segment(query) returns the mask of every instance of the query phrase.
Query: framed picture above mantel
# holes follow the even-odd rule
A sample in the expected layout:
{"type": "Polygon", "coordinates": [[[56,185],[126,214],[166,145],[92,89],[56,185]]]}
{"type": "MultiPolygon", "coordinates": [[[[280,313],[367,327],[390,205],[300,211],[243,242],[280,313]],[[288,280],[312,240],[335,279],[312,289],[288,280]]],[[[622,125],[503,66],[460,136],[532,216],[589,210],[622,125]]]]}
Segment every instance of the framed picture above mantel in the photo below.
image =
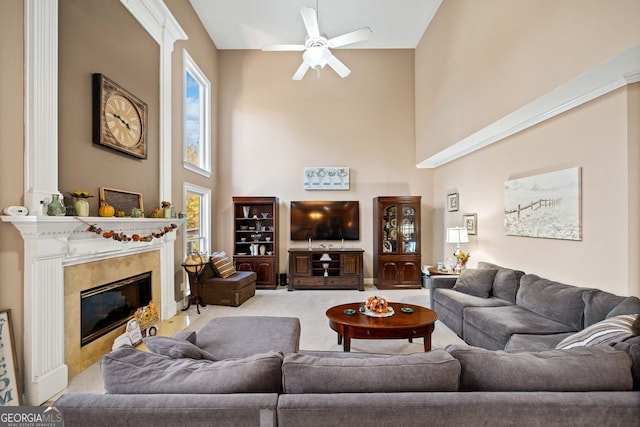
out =
{"type": "Polygon", "coordinates": [[[349,190],[349,180],[350,172],[348,167],[304,167],[304,190],[349,190]]]}

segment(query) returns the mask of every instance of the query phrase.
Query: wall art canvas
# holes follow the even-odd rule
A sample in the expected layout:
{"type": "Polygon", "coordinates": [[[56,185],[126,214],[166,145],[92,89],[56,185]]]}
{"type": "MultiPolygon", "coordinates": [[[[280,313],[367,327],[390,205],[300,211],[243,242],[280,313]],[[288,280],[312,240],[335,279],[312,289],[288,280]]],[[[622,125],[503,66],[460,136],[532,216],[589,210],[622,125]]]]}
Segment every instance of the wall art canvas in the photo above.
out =
{"type": "Polygon", "coordinates": [[[304,167],[304,190],[349,190],[349,167],[304,167]]]}
{"type": "Polygon", "coordinates": [[[508,235],[569,240],[582,240],[581,209],[581,168],[577,167],[548,173],[506,181],[504,185],[504,219],[505,233],[508,235]]]}
{"type": "Polygon", "coordinates": [[[22,399],[19,374],[17,366],[16,354],[12,323],[10,310],[0,312],[0,382],[1,388],[0,401],[0,406],[22,406],[22,399]]]}

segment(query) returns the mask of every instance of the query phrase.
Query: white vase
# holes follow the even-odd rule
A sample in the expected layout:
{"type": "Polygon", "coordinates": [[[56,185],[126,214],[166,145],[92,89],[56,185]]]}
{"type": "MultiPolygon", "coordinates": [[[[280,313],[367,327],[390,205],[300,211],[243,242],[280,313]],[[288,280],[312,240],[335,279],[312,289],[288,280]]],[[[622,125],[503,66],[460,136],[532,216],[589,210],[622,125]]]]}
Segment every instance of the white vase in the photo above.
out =
{"type": "Polygon", "coordinates": [[[260,255],[265,255],[266,251],[266,249],[265,245],[261,245],[259,249],[260,251],[260,255]]]}
{"type": "Polygon", "coordinates": [[[243,206],[243,212],[244,218],[248,218],[249,216],[250,210],[250,206],[243,206]]]}
{"type": "Polygon", "coordinates": [[[81,198],[77,197],[74,201],[74,206],[76,213],[77,216],[82,217],[88,217],[89,215],[89,203],[87,198],[81,198]]]}

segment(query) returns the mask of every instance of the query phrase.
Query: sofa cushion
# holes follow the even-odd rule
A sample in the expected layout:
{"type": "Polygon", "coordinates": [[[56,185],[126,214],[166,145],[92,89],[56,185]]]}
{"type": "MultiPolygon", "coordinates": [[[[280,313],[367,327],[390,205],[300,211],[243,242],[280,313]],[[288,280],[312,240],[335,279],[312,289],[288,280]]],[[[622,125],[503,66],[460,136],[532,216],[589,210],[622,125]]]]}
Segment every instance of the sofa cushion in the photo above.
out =
{"type": "Polygon", "coordinates": [[[562,340],[555,348],[566,349],[583,346],[588,347],[596,345],[607,345],[611,343],[622,341],[634,335],[630,327],[639,315],[621,315],[606,319],[590,326],[562,340]]]}
{"type": "Polygon", "coordinates": [[[286,356],[282,365],[284,392],[292,394],[317,393],[353,393],[454,391],[458,390],[460,371],[460,364],[443,350],[435,350],[430,352],[405,355],[390,355],[383,357],[321,357],[297,353],[286,356]]]}
{"type": "Polygon", "coordinates": [[[222,252],[214,252],[210,258],[210,263],[217,274],[218,275],[223,278],[227,278],[237,272],[232,262],[225,252],[221,251],[222,252]]]}
{"type": "Polygon", "coordinates": [[[607,314],[607,318],[625,314],[635,314],[640,313],[640,298],[633,296],[629,296],[631,297],[626,297],[607,314]]]}
{"type": "Polygon", "coordinates": [[[196,340],[196,332],[194,331],[180,331],[176,333],[172,336],[172,337],[176,339],[185,340],[193,344],[195,344],[196,340]]]}
{"type": "Polygon", "coordinates": [[[514,304],[516,303],[516,297],[519,286],[521,277],[524,275],[524,272],[510,269],[502,268],[497,271],[492,288],[492,294],[496,297],[514,304]]]}
{"type": "Polygon", "coordinates": [[[461,391],[509,391],[514,392],[537,391],[581,392],[592,391],[627,391],[632,389],[631,362],[626,353],[606,347],[590,348],[579,348],[568,350],[552,350],[539,352],[507,353],[503,351],[492,351],[479,348],[459,345],[449,345],[446,350],[460,361],[462,369],[460,384],[461,391]]]}
{"type": "Polygon", "coordinates": [[[188,341],[169,337],[156,336],[143,339],[144,343],[151,352],[169,357],[173,359],[188,358],[199,360],[215,360],[211,354],[205,351],[188,341]]]}
{"type": "Polygon", "coordinates": [[[106,392],[110,394],[218,394],[235,393],[276,393],[281,391],[281,365],[283,358],[282,353],[274,352],[255,355],[242,359],[232,359],[220,361],[196,360],[186,358],[174,359],[160,355],[137,350],[130,347],[124,347],[107,354],[102,358],[101,367],[106,392]]]}
{"type": "Polygon", "coordinates": [[[617,350],[623,351],[628,354],[632,361],[632,365],[633,387],[634,390],[640,390],[640,342],[636,343],[628,342],[617,342],[611,344],[611,347],[617,350]]]}
{"type": "Polygon", "coordinates": [[[565,324],[547,318],[516,305],[509,305],[500,307],[469,307],[464,310],[464,324],[463,328],[465,341],[473,345],[478,345],[472,338],[467,336],[466,327],[467,324],[471,325],[477,329],[484,332],[492,337],[501,344],[500,349],[504,349],[511,335],[516,333],[525,334],[553,334],[571,332],[575,332],[578,330],[565,324]]]}
{"type": "Polygon", "coordinates": [[[300,319],[292,317],[264,316],[235,316],[231,317],[220,317],[212,319],[197,332],[197,346],[208,352],[218,360],[245,357],[255,354],[277,351],[286,354],[298,351],[300,339],[300,319]]]}
{"type": "MultiPolygon", "coordinates": [[[[520,285],[516,298],[516,304],[522,307],[549,319],[571,326],[576,331],[583,328],[583,321],[584,303],[582,298],[582,294],[586,289],[555,282],[532,274],[526,274],[521,278],[520,285]]],[[[548,331],[551,332],[568,332],[566,331],[548,331]]]]}
{"type": "Polygon", "coordinates": [[[488,307],[512,305],[505,300],[493,297],[485,298],[474,296],[451,289],[437,289],[435,293],[438,303],[455,312],[461,316],[465,307],[488,307]]]}
{"type": "Polygon", "coordinates": [[[484,298],[488,298],[490,293],[497,270],[485,268],[483,269],[465,269],[460,276],[459,276],[453,289],[460,292],[484,298]]]}
{"type": "MultiPolygon", "coordinates": [[[[586,327],[604,320],[612,309],[625,299],[625,297],[620,296],[597,289],[588,289],[583,294],[583,300],[585,305],[584,312],[584,326],[586,327]]],[[[623,314],[630,314],[628,313],[620,313],[623,314]]]]}
{"type": "Polygon", "coordinates": [[[522,352],[528,352],[550,350],[555,349],[558,343],[568,337],[573,335],[573,332],[566,333],[545,335],[527,334],[512,334],[504,349],[504,351],[511,353],[522,352]]]}

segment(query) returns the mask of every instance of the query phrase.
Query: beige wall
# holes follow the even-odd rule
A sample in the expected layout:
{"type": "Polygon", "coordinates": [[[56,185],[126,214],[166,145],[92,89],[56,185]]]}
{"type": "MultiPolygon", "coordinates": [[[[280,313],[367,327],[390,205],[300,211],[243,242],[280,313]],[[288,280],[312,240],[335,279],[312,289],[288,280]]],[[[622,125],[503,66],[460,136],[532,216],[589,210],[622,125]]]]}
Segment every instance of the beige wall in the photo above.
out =
{"type": "MultiPolygon", "coordinates": [[[[615,293],[640,295],[638,267],[638,230],[634,220],[638,213],[638,119],[632,115],[638,111],[638,88],[625,87],[434,170],[435,252],[438,260],[451,255],[454,246],[444,243],[444,228],[459,225],[463,213],[478,213],[478,233],[466,247],[471,253],[471,267],[479,260],[488,260],[572,284],[599,287],[615,293]],[[503,229],[503,185],[506,180],[577,166],[582,167],[582,212],[583,240],[579,242],[506,236],[503,229]],[[453,190],[460,193],[460,212],[445,212],[445,196],[453,190]]],[[[593,2],[575,1],[551,2],[528,1],[510,2],[500,1],[484,2],[444,1],[416,50],[416,148],[419,161],[481,128],[563,83],[639,43],[640,33],[635,17],[640,16],[640,3],[632,1],[593,2]]]]}
{"type": "Polygon", "coordinates": [[[626,51],[640,42],[640,3],[636,0],[514,0],[444,0],[416,49],[416,141],[417,164],[423,160],[581,74],[626,51]]]}
{"type": "MultiPolygon", "coordinates": [[[[10,205],[23,205],[24,179],[24,170],[23,153],[24,149],[23,114],[23,76],[24,72],[23,61],[23,0],[8,0],[0,3],[0,145],[2,153],[0,157],[0,209],[10,205]]],[[[0,222],[0,311],[11,309],[14,329],[17,354],[21,355],[23,346],[23,257],[23,243],[19,232],[11,224],[0,222]]],[[[21,369],[22,359],[18,357],[21,369]]]]}
{"type": "Polygon", "coordinates": [[[330,69],[322,70],[319,80],[312,71],[301,81],[292,81],[291,77],[301,62],[301,54],[252,51],[219,51],[220,111],[218,181],[225,184],[219,187],[217,249],[232,251],[231,212],[231,196],[280,196],[280,272],[286,272],[288,247],[306,244],[289,240],[289,203],[293,200],[359,200],[361,209],[361,241],[349,245],[365,249],[365,278],[372,278],[372,198],[381,195],[423,195],[422,216],[423,261],[431,262],[432,171],[415,169],[414,144],[414,58],[412,50],[339,50],[336,54],[353,72],[348,78],[342,80],[330,69]],[[351,187],[349,191],[304,191],[303,186],[303,170],[304,166],[349,166],[351,187]]]}

